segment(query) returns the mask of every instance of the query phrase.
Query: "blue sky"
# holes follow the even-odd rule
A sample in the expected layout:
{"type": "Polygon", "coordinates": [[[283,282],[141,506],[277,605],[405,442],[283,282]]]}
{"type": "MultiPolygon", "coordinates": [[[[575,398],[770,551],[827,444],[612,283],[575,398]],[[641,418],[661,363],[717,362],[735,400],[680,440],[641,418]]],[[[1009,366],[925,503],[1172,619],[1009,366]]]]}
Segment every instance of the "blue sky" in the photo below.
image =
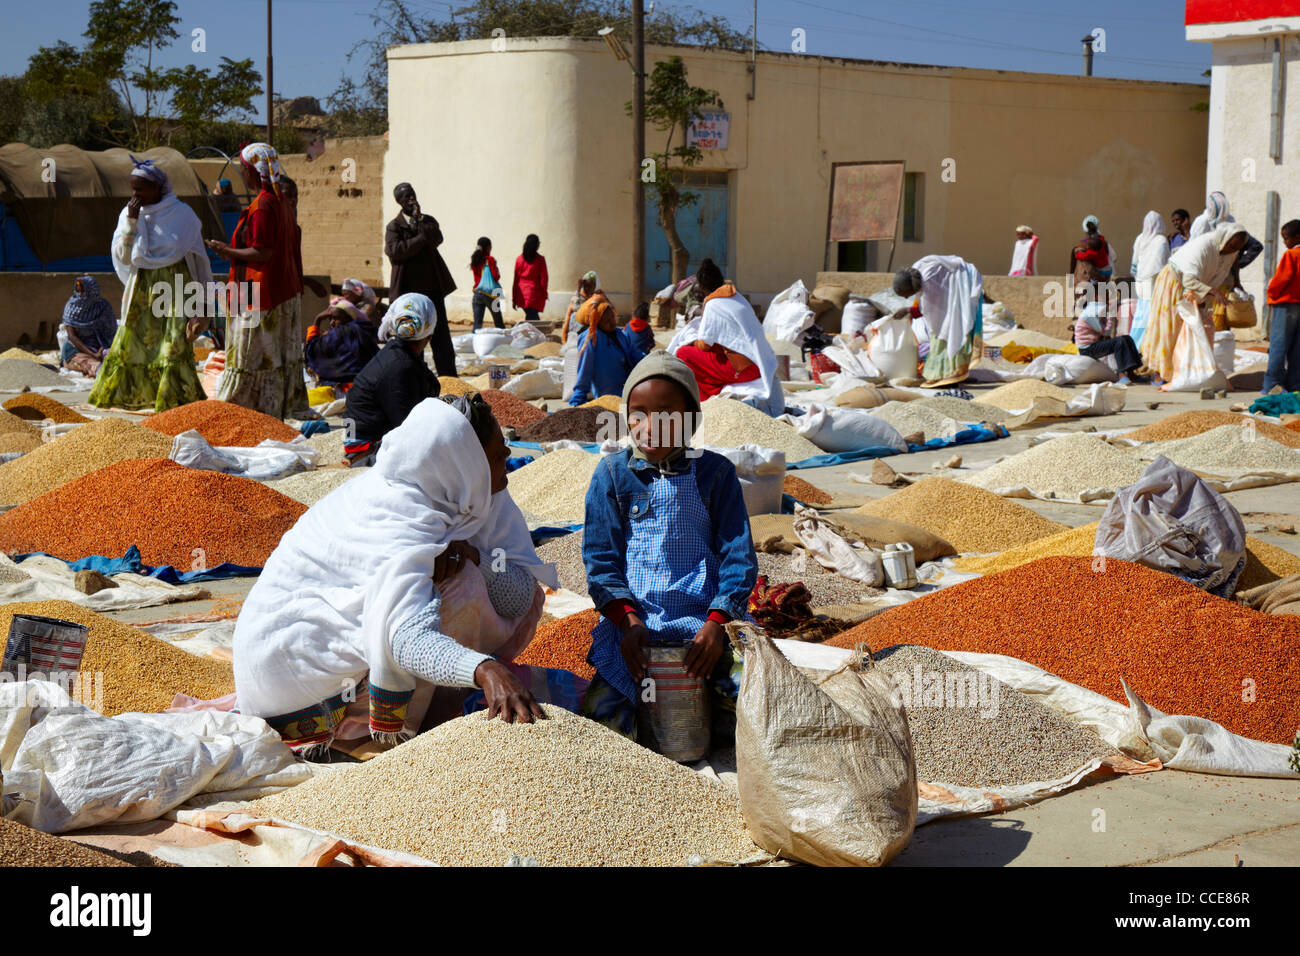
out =
{"type": "MultiPolygon", "coordinates": [[[[1053,0],[891,0],[759,0],[759,42],[770,50],[791,50],[792,30],[805,30],[807,54],[1069,74],[1081,72],[1081,38],[1097,27],[1105,31],[1106,51],[1095,58],[1096,75],[1185,82],[1209,82],[1200,75],[1210,65],[1210,45],[1184,41],[1183,0],[1094,0],[1086,7],[1053,0]]],[[[357,38],[371,35],[374,0],[275,0],[275,91],[283,96],[312,95],[323,97],[332,90],[341,72],[358,73],[361,64],[345,59],[357,38]]],[[[265,0],[223,0],[219,3],[178,0],[182,37],[162,58],[162,65],[215,65],[220,57],[253,57],[260,71],[264,62],[265,0]],[[198,26],[206,30],[207,54],[190,52],[190,31],[198,26]]],[[[43,0],[27,7],[0,36],[0,74],[21,73],[33,51],[62,39],[80,46],[89,0],[43,0]]],[[[703,0],[687,5],[727,17],[737,29],[747,29],[752,19],[752,0],[703,0]]],[[[436,16],[462,4],[437,0],[410,0],[410,10],[436,16]]]]}

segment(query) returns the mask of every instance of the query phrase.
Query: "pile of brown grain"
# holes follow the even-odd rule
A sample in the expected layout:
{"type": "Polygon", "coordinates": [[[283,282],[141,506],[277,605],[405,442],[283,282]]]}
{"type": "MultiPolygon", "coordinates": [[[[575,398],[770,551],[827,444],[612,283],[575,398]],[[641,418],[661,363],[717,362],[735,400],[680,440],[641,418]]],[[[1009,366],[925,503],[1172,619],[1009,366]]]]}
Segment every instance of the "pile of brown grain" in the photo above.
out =
{"type": "Polygon", "coordinates": [[[102,705],[95,708],[108,717],[127,712],[158,713],[170,706],[176,693],[183,693],[199,699],[214,699],[234,692],[233,672],[230,663],[191,654],[136,628],[67,601],[44,601],[0,605],[0,634],[7,634],[14,614],[26,614],[67,620],[87,626],[89,633],[80,669],[83,676],[80,689],[73,696],[93,707],[98,675],[102,673],[103,695],[102,705]]]}
{"type": "Polygon", "coordinates": [[[438,376],[438,380],[440,387],[440,394],[445,395],[458,396],[467,394],[474,390],[471,387],[466,381],[459,377],[447,376],[438,376]]]}
{"type": "Polygon", "coordinates": [[[68,423],[83,423],[91,420],[62,403],[42,393],[22,393],[3,402],[3,408],[20,418],[35,421],[48,420],[57,424],[68,423]]]}
{"type": "Polygon", "coordinates": [[[561,343],[555,342],[547,341],[538,343],[523,350],[525,354],[533,358],[538,358],[551,357],[560,354],[562,347],[561,343]]]}
{"type": "Polygon", "coordinates": [[[1065,530],[1066,526],[1043,517],[1029,509],[984,489],[938,477],[930,477],[861,507],[857,512],[910,523],[940,536],[949,542],[961,553],[985,553],[1010,549],[1065,530]]]}
{"type": "Polygon", "coordinates": [[[1251,416],[1221,411],[1207,410],[1192,410],[1169,416],[1151,424],[1126,433],[1121,437],[1135,441],[1162,441],[1192,437],[1226,424],[1247,426],[1252,423],[1258,434],[1292,448],[1300,448],[1300,433],[1285,427],[1256,419],[1251,416]]]}
{"type": "Polygon", "coordinates": [[[538,421],[519,429],[517,435],[520,440],[540,443],[564,440],[592,443],[618,437],[620,418],[616,412],[611,412],[599,406],[581,406],[560,409],[538,421]]]}
{"type": "MultiPolygon", "coordinates": [[[[170,454],[172,439],[140,425],[118,418],[102,418],[79,427],[13,461],[0,465],[0,504],[23,504],[84,475],[124,460],[140,458],[165,458],[170,454]]],[[[132,496],[130,489],[111,489],[130,502],[135,509],[143,511],[141,500],[132,496]]],[[[72,524],[72,519],[65,515],[65,520],[72,524]]],[[[80,508],[70,514],[81,514],[80,508]]]]}
{"type": "Polygon", "coordinates": [[[264,440],[291,441],[301,433],[277,419],[258,411],[229,402],[214,400],[200,400],[149,416],[141,423],[146,427],[167,435],[175,436],[189,430],[197,430],[208,443],[215,447],[229,446],[240,447],[256,446],[264,440]]]}
{"type": "Polygon", "coordinates": [[[153,458],[119,462],[79,478],[0,515],[0,548],[21,553],[41,551],[69,561],[93,555],[120,557],[133,545],[138,547],[145,565],[171,565],[183,571],[214,568],[225,562],[261,568],[282,537],[306,510],[304,505],[256,481],[222,473],[188,468],[167,459],[153,458]]]}
{"type": "Polygon", "coordinates": [[[806,504],[815,506],[826,505],[833,501],[833,496],[806,481],[791,474],[786,474],[783,483],[783,492],[806,504]]]}
{"type": "Polygon", "coordinates": [[[595,675],[595,669],[585,661],[592,642],[592,631],[600,619],[600,613],[593,608],[555,620],[539,626],[532,641],[515,659],[515,663],[566,670],[589,680],[595,675]]]}
{"type": "Polygon", "coordinates": [[[483,398],[491,406],[494,416],[502,427],[522,428],[546,417],[546,413],[535,406],[499,389],[485,388],[481,392],[483,398]]]}
{"type": "Polygon", "coordinates": [[[105,853],[82,845],[71,840],[47,834],[12,820],[0,818],[0,867],[126,867],[131,865],[105,853]]]}

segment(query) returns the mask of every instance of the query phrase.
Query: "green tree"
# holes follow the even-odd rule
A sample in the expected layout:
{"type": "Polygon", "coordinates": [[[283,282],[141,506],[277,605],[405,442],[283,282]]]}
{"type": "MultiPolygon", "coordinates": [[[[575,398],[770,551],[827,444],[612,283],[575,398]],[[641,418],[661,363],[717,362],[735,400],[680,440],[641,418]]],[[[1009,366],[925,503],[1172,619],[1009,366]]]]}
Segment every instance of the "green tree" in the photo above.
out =
{"type": "MultiPolygon", "coordinates": [[[[684,279],[689,259],[689,251],[681,240],[676,224],[677,211],[698,202],[699,194],[683,190],[687,170],[699,165],[703,158],[703,152],[688,141],[688,130],[706,107],[723,107],[717,91],[692,86],[688,83],[686,68],[681,56],[674,56],[655,64],[646,87],[645,106],[646,120],[653,128],[666,135],[663,149],[646,157],[654,162],[654,181],[648,185],[655,190],[658,202],[658,221],[669,242],[673,283],[684,279]]],[[[633,114],[633,105],[630,101],[625,105],[629,115],[633,114]]]]}
{"type": "Polygon", "coordinates": [[[169,88],[167,72],[154,66],[154,56],[170,45],[180,35],[176,28],[181,19],[176,15],[177,5],[171,0],[96,0],[90,4],[87,30],[83,34],[89,41],[83,57],[102,70],[127,110],[131,120],[133,146],[144,149],[155,144],[156,129],[154,122],[156,110],[169,88]],[[143,96],[143,114],[136,108],[133,91],[143,96]]]}
{"type": "MultiPolygon", "coordinates": [[[[362,59],[366,65],[359,84],[344,77],[327,102],[333,110],[365,130],[386,128],[387,106],[387,48],[392,45],[491,38],[498,28],[508,37],[594,37],[601,27],[612,26],[626,37],[630,35],[631,7],[628,0],[476,0],[429,18],[405,0],[380,0],[370,18],[376,34],[357,43],[348,56],[362,59]]],[[[681,10],[658,8],[645,21],[645,37],[648,44],[685,44],[726,49],[748,48],[749,31],[735,31],[725,18],[692,9],[681,10]]]]}

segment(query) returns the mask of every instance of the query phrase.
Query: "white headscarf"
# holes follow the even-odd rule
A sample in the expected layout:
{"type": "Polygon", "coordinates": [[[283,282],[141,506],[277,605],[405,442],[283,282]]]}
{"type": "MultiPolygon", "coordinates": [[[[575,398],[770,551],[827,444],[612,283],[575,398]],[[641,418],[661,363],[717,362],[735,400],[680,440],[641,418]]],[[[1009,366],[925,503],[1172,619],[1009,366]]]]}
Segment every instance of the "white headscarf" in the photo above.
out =
{"type": "Polygon", "coordinates": [[[344,689],[344,681],[369,671],[372,683],[388,691],[413,689],[416,679],[393,662],[390,642],[398,627],[430,603],[435,560],[454,541],[472,539],[490,519],[492,507],[491,478],[487,458],[466,416],[439,399],[426,399],[416,406],[402,424],[386,435],[373,469],[343,485],[311,507],[280,541],[243,605],[234,634],[235,676],[241,711],[261,716],[284,714],[320,702],[344,689]]]}
{"type": "Polygon", "coordinates": [[[1149,298],[1151,290],[1142,283],[1153,279],[1165,265],[1169,257],[1169,246],[1163,218],[1157,211],[1151,210],[1145,216],[1143,222],[1143,231],[1134,241],[1132,260],[1134,276],[1138,283],[1137,298],[1149,298]]]}
{"type": "Polygon", "coordinates": [[[205,284],[212,281],[211,269],[203,239],[201,222],[192,209],[169,190],[163,195],[158,203],[141,207],[137,219],[133,220],[128,216],[128,206],[121,210],[111,243],[111,254],[115,271],[125,287],[121,314],[124,318],[133,292],[133,279],[139,270],[161,268],[185,261],[193,280],[205,284]]]}
{"type": "Polygon", "coordinates": [[[437,319],[436,311],[432,302],[427,296],[417,293],[405,293],[393,301],[385,315],[382,324],[388,335],[409,342],[416,342],[427,338],[433,334],[437,319]]]}
{"type": "Polygon", "coordinates": [[[1194,238],[1214,231],[1220,224],[1236,222],[1229,212],[1229,204],[1225,194],[1219,191],[1213,191],[1208,195],[1206,209],[1195,219],[1190,228],[1190,238],[1194,238]]]}
{"type": "Polygon", "coordinates": [[[345,278],[341,284],[341,288],[345,291],[350,291],[360,296],[365,303],[369,305],[373,304],[377,301],[377,297],[372,287],[359,279],[351,278],[345,278]]]}
{"type": "Polygon", "coordinates": [[[1231,272],[1236,257],[1222,255],[1222,249],[1235,235],[1247,233],[1244,227],[1234,222],[1220,224],[1214,231],[1191,239],[1174,251],[1170,258],[1170,263],[1181,275],[1183,288],[1203,301],[1216,289],[1221,288],[1231,272]]]}
{"type": "Polygon", "coordinates": [[[670,342],[667,351],[674,355],[679,347],[700,340],[711,346],[720,345],[745,357],[759,367],[759,379],[724,387],[720,393],[723,397],[733,397],[741,400],[754,399],[759,409],[774,417],[784,413],[784,397],[777,373],[775,352],[765,336],[762,324],[745,298],[737,291],[734,296],[713,298],[705,301],[701,315],[687,324],[670,342]]]}
{"type": "Polygon", "coordinates": [[[249,143],[240,153],[241,160],[256,169],[263,179],[277,184],[284,174],[276,150],[267,143],[249,143]]]}

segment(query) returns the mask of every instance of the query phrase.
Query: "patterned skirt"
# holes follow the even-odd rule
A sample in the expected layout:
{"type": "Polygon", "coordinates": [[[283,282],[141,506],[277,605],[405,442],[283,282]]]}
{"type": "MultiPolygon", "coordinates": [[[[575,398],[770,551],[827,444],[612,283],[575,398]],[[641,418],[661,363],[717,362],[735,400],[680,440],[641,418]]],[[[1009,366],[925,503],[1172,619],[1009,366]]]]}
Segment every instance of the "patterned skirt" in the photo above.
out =
{"type": "Polygon", "coordinates": [[[149,409],[159,412],[206,397],[196,370],[193,347],[186,337],[187,318],[184,313],[184,300],[177,301],[172,293],[178,278],[183,285],[192,279],[187,263],[182,260],[170,266],[139,270],[132,281],[123,321],[101,366],[88,400],[91,404],[102,408],[149,409]],[[155,312],[154,286],[164,284],[169,291],[155,312]]]}
{"type": "Polygon", "coordinates": [[[270,309],[257,312],[245,312],[229,319],[227,329],[226,366],[221,378],[217,397],[281,419],[301,417],[309,406],[303,373],[305,332],[303,328],[300,294],[270,309]]]}

